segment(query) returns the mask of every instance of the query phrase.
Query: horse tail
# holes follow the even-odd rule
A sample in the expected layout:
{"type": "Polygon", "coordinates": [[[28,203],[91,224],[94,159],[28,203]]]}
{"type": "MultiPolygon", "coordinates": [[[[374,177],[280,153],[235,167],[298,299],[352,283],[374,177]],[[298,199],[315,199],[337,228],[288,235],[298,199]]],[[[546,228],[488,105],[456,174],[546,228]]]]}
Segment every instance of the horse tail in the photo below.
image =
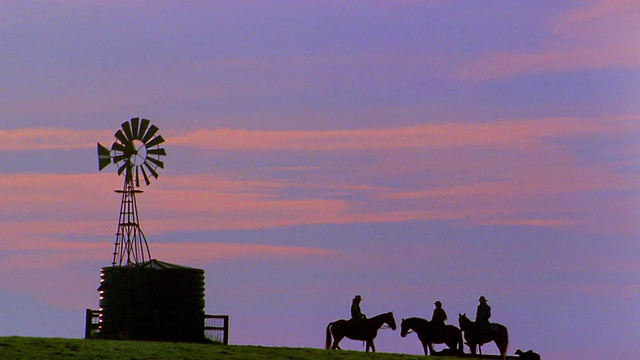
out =
{"type": "Polygon", "coordinates": [[[331,327],[334,323],[332,322],[327,325],[326,332],[325,349],[330,349],[332,339],[331,328],[331,327]]]}
{"type": "Polygon", "coordinates": [[[462,331],[458,331],[458,349],[458,354],[464,354],[464,343],[463,338],[462,331]]]}

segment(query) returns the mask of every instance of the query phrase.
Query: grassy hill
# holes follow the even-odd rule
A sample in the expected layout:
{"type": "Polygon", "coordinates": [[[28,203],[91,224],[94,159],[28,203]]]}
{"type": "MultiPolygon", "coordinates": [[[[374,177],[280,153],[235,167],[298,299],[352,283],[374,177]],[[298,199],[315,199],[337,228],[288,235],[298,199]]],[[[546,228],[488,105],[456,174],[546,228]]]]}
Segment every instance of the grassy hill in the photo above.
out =
{"type": "MultiPolygon", "coordinates": [[[[424,356],[381,353],[368,353],[352,351],[332,351],[321,349],[249,346],[228,346],[217,344],[201,344],[150,342],[48,338],[16,337],[0,337],[0,359],[76,359],[127,360],[196,359],[219,360],[249,359],[268,360],[278,359],[299,360],[314,360],[318,359],[343,360],[425,360],[424,356]]],[[[456,358],[431,356],[429,360],[444,360],[456,358]]]]}

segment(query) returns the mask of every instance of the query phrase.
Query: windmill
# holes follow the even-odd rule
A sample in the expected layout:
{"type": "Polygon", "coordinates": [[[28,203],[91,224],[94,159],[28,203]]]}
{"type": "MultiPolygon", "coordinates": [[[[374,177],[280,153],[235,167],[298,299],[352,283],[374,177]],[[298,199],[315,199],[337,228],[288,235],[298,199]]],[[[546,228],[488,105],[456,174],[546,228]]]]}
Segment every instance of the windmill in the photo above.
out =
{"type": "Polygon", "coordinates": [[[97,147],[99,166],[100,171],[112,163],[116,165],[118,175],[124,175],[124,184],[122,190],[115,191],[122,194],[121,204],[112,262],[112,266],[129,266],[151,260],[149,248],[144,234],[140,228],[135,194],[143,193],[139,190],[141,177],[147,186],[150,184],[150,177],[158,178],[157,168],[164,168],[164,163],[159,159],[167,153],[160,145],[165,141],[162,136],[157,135],[159,129],[148,120],[135,117],[121,124],[121,129],[117,130],[114,135],[116,139],[110,149],[98,143],[97,147]]]}

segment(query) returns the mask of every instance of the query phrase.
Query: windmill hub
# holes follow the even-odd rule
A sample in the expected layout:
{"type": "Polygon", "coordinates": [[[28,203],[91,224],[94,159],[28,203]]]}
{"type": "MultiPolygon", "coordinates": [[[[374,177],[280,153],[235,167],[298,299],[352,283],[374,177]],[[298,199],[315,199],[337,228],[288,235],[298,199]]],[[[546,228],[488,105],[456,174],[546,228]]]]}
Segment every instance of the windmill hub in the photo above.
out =
{"type": "Polygon", "coordinates": [[[133,152],[130,158],[130,161],[133,166],[140,166],[146,161],[147,157],[147,150],[145,145],[142,141],[138,139],[134,139],[132,142],[133,148],[133,152]]]}

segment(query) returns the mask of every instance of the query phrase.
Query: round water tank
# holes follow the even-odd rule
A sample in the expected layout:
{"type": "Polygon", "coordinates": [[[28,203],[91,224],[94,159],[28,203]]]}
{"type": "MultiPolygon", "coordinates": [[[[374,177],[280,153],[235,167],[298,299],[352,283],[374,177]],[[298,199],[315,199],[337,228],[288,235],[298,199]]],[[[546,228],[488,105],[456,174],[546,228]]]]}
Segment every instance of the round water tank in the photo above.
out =
{"type": "Polygon", "coordinates": [[[119,339],[199,342],[204,340],[204,270],[166,263],[154,259],[146,262],[130,266],[116,266],[101,268],[101,284],[98,290],[100,294],[100,333],[104,338],[119,339]]]}

